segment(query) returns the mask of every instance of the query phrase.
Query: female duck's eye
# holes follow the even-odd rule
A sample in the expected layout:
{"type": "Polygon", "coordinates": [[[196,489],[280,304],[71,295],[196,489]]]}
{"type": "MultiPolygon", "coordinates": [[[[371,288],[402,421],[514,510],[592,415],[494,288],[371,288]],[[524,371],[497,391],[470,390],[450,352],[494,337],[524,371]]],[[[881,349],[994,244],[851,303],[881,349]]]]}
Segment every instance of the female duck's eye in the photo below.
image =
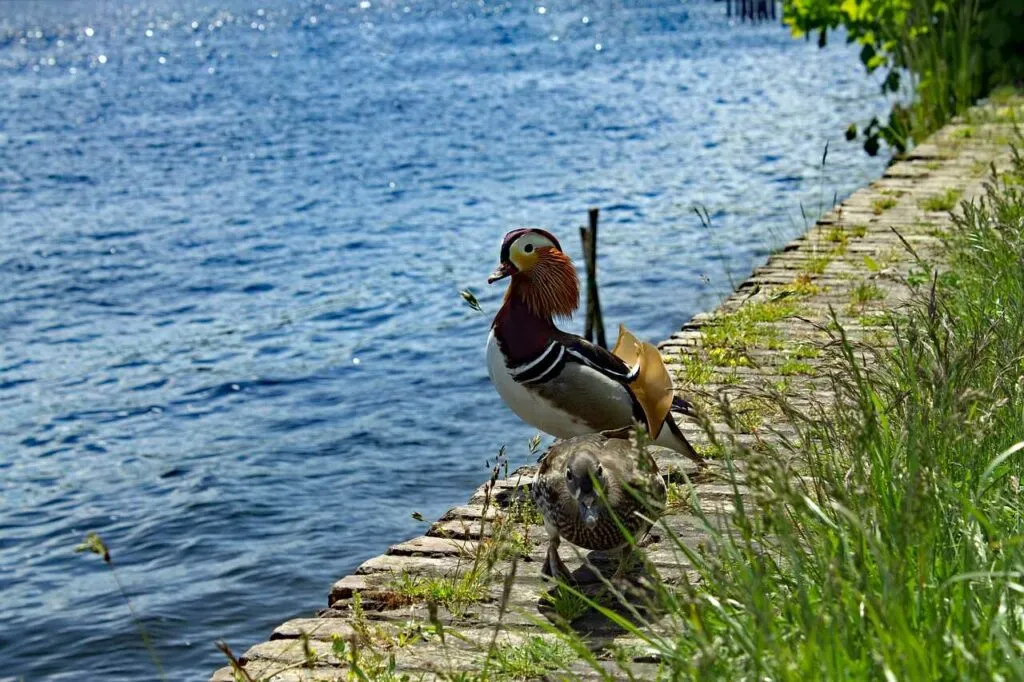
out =
{"type": "Polygon", "coordinates": [[[596,477],[600,478],[601,477],[603,472],[603,468],[599,465],[596,470],[596,477]]]}
{"type": "Polygon", "coordinates": [[[526,244],[524,248],[524,252],[526,253],[530,253],[532,252],[534,248],[532,244],[526,244]]]}
{"type": "Polygon", "coordinates": [[[573,475],[571,470],[567,470],[566,473],[566,479],[570,481],[573,479],[573,475]]]}

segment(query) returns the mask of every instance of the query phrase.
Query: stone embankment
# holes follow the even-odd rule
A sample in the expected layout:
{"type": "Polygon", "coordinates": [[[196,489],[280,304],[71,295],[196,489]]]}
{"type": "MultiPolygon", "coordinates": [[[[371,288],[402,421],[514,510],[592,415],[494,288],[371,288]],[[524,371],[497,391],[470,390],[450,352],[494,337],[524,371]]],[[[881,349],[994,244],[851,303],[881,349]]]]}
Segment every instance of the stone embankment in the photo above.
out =
{"type": "MultiPolygon", "coordinates": [[[[821,218],[812,229],[777,252],[713,312],[699,314],[659,346],[681,393],[706,404],[712,423],[721,421],[720,398],[731,400],[732,425],[713,423],[713,428],[754,449],[785,436],[785,427],[776,428],[764,391],[784,392],[794,403],[828,404],[831,383],[826,351],[835,316],[852,340],[880,346],[886,345],[885,320],[909,295],[911,285],[930,277],[926,260],[935,253],[944,232],[953,229],[950,211],[960,199],[978,195],[992,164],[1006,166],[1015,129],[1011,121],[1024,112],[991,104],[977,107],[892,164],[880,179],[855,193],[821,218]]],[[[327,608],[317,616],[288,621],[212,676],[212,681],[391,679],[389,671],[415,679],[484,679],[475,675],[489,656],[509,659],[543,643],[554,608],[543,599],[548,587],[539,577],[547,537],[527,499],[534,468],[527,467],[484,483],[465,504],[449,510],[422,536],[392,545],[384,554],[370,559],[331,586],[327,608]]],[[[707,547],[713,527],[727,528],[737,494],[744,495],[744,461],[736,462],[740,485],[734,486],[700,425],[688,424],[687,436],[706,451],[714,463],[699,473],[686,458],[662,451],[658,462],[671,487],[669,511],[643,551],[666,581],[699,578],[667,538],[670,531],[691,548],[707,547]]],[[[612,655],[628,655],[638,679],[653,678],[658,661],[593,612],[572,622],[613,672],[612,655]]],[[[590,666],[568,663],[584,679],[599,678],[590,666]]],[[[561,551],[572,569],[582,563],[564,543],[561,551]]]]}

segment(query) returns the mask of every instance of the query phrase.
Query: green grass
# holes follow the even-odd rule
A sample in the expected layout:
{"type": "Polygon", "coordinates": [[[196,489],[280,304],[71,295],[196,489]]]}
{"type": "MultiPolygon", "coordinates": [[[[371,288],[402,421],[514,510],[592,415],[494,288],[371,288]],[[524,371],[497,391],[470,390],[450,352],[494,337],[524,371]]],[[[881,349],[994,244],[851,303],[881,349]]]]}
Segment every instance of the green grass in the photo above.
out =
{"type": "Polygon", "coordinates": [[[808,363],[791,357],[786,359],[778,368],[778,373],[784,376],[803,375],[814,375],[814,368],[808,363]]]}
{"type": "Polygon", "coordinates": [[[801,273],[788,284],[781,287],[780,292],[790,295],[796,295],[802,297],[814,295],[823,291],[824,287],[812,281],[811,277],[806,273],[801,273]]]}
{"type": "Polygon", "coordinates": [[[823,273],[827,267],[834,259],[834,254],[830,253],[827,253],[818,255],[808,260],[804,269],[804,273],[808,275],[819,275],[823,273]]]}
{"type": "Polygon", "coordinates": [[[676,482],[669,482],[667,488],[666,508],[671,511],[678,511],[683,510],[690,511],[695,508],[692,487],[688,484],[676,482]]]}
{"type": "Polygon", "coordinates": [[[943,193],[925,198],[919,202],[919,207],[926,211],[938,212],[939,211],[949,211],[954,208],[961,195],[961,191],[954,189],[946,189],[943,193]]]}
{"type": "Polygon", "coordinates": [[[876,314],[872,314],[860,316],[858,319],[858,324],[867,327],[885,327],[889,326],[892,320],[891,316],[886,313],[878,313],[876,314]]]}
{"type": "Polygon", "coordinates": [[[833,226],[826,232],[826,239],[831,242],[840,245],[844,250],[848,243],[849,236],[842,226],[833,226]]]}
{"type": "Polygon", "coordinates": [[[782,347],[782,342],[779,330],[770,324],[787,318],[798,312],[798,305],[791,295],[774,300],[770,299],[746,302],[736,310],[716,318],[703,327],[704,344],[708,351],[709,361],[720,366],[745,366],[751,364],[743,351],[753,347],[772,349],[782,347]]]}
{"type": "Polygon", "coordinates": [[[542,600],[563,623],[570,623],[588,611],[590,607],[586,599],[578,592],[560,584],[542,595],[542,600]]]}
{"type": "Polygon", "coordinates": [[[742,433],[752,434],[757,432],[767,421],[771,417],[776,413],[776,408],[768,398],[757,396],[750,396],[737,399],[728,404],[726,418],[728,424],[742,433]]]}
{"type": "MultiPolygon", "coordinates": [[[[945,247],[946,267],[933,292],[930,283],[917,288],[916,298],[892,316],[885,331],[895,343],[887,351],[855,346],[839,326],[826,375],[836,396],[825,419],[781,402],[773,423],[785,418],[794,432],[756,460],[756,475],[743,478],[753,493],[733,511],[731,529],[722,533],[710,519],[706,530],[715,537],[713,552],[677,545],[701,579],[658,589],[659,624],[653,631],[625,618],[616,621],[658,654],[662,679],[837,680],[1024,680],[1024,500],[1019,493],[1024,462],[1024,192],[1001,183],[991,186],[984,202],[967,202],[945,247]]],[[[725,460],[750,453],[733,444],[724,449],[725,460]]],[[[1024,161],[1017,159],[1016,170],[1024,173],[1024,161]]]]}
{"type": "Polygon", "coordinates": [[[898,200],[894,196],[882,196],[878,197],[872,201],[872,210],[875,215],[880,215],[885,211],[896,206],[898,200]]]}
{"type": "Polygon", "coordinates": [[[678,374],[683,380],[687,384],[691,386],[702,386],[710,382],[713,376],[713,368],[709,363],[696,356],[684,353],[680,353],[680,363],[683,367],[683,371],[678,374]]]}
{"type": "Polygon", "coordinates": [[[397,575],[390,585],[390,590],[396,597],[391,600],[396,605],[404,601],[408,603],[419,602],[427,602],[442,606],[452,613],[457,615],[465,612],[469,605],[480,601],[487,596],[488,578],[486,572],[479,568],[469,568],[463,571],[458,571],[451,575],[431,575],[415,576],[404,572],[397,575]]]}
{"type": "Polygon", "coordinates": [[[575,652],[561,641],[547,639],[535,635],[519,645],[495,647],[488,663],[494,667],[491,675],[475,678],[482,681],[527,680],[545,679],[548,674],[564,668],[575,660],[576,656],[575,652]]]}
{"type": "Polygon", "coordinates": [[[885,295],[881,288],[877,284],[867,281],[862,281],[855,286],[850,295],[851,303],[856,306],[863,306],[872,301],[884,299],[885,295]]]}

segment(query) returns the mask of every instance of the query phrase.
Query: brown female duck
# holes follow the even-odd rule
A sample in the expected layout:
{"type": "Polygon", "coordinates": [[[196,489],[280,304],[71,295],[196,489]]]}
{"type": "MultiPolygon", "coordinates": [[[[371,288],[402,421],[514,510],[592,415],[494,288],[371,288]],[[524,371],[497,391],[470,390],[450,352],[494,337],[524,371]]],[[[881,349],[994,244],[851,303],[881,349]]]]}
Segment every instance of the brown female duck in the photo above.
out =
{"type": "Polygon", "coordinates": [[[634,542],[638,542],[664,510],[667,490],[653,457],[623,430],[614,434],[591,434],[555,443],[543,458],[533,488],[533,498],[542,515],[549,538],[549,546],[542,573],[568,583],[570,575],[557,552],[562,538],[584,549],[622,551],[621,560],[615,577],[620,576],[633,547],[618,525],[624,527],[634,542]]]}

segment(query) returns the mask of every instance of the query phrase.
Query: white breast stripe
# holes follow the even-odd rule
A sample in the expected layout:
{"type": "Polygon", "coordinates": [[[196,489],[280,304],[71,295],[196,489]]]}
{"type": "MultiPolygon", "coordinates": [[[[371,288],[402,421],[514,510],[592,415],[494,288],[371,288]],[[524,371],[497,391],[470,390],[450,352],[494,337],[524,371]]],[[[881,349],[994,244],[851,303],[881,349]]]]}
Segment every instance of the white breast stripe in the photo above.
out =
{"type": "Polygon", "coordinates": [[[523,385],[542,381],[550,374],[559,367],[561,361],[566,350],[559,344],[559,352],[555,359],[549,365],[540,375],[534,378],[521,381],[523,385]]]}
{"type": "Polygon", "coordinates": [[[509,368],[509,373],[514,377],[526,372],[532,369],[546,359],[550,354],[553,348],[557,346],[561,349],[561,346],[555,342],[551,342],[542,354],[528,363],[513,368],[509,368]]]}

